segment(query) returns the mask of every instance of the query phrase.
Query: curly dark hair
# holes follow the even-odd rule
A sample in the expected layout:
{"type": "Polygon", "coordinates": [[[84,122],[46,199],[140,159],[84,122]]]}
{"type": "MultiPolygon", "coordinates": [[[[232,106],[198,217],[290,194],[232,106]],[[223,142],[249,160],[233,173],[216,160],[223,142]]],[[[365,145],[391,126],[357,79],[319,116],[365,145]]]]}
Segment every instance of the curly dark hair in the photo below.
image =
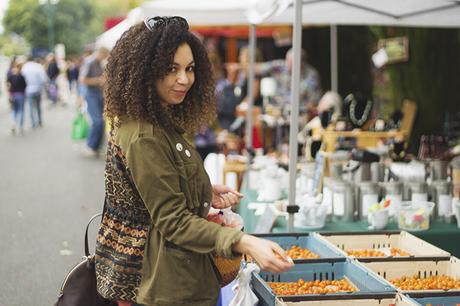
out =
{"type": "MultiPolygon", "coordinates": [[[[161,25],[153,27],[150,31],[143,22],[133,26],[122,35],[111,52],[105,72],[107,80],[104,90],[105,102],[105,116],[114,121],[120,120],[124,117],[137,120],[142,120],[165,127],[178,126],[192,133],[196,131],[201,125],[209,123],[215,119],[216,110],[215,99],[215,86],[210,62],[205,48],[198,38],[182,25],[174,22],[165,22],[161,25]],[[195,81],[181,104],[166,107],[162,106],[155,86],[157,80],[164,78],[170,70],[177,48],[184,43],[188,44],[192,51],[195,63],[195,81]]],[[[169,17],[164,17],[166,21],[169,17]]]]}

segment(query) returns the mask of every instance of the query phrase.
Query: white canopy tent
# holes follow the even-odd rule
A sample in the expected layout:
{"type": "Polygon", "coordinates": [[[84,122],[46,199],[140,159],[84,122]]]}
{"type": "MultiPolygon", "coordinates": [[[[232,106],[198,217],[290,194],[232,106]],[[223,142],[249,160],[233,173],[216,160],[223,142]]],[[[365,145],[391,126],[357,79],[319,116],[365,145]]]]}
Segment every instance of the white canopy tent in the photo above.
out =
{"type": "MultiPolygon", "coordinates": [[[[301,4],[302,16],[302,24],[309,24],[365,25],[411,26],[412,27],[460,27],[460,1],[456,0],[388,0],[384,1],[366,0],[303,0],[301,4]]],[[[270,17],[266,22],[273,24],[284,24],[293,22],[295,8],[294,10],[293,0],[291,2],[286,10],[275,16],[270,17]]]]}
{"type": "Polygon", "coordinates": [[[131,11],[126,19],[99,36],[96,41],[96,45],[112,48],[120,36],[133,25],[141,21],[150,16],[173,16],[175,15],[184,17],[191,26],[210,26],[241,25],[258,24],[276,12],[283,11],[287,8],[289,1],[283,0],[228,0],[224,1],[202,0],[154,0],[145,3],[131,11]]]}
{"type": "Polygon", "coordinates": [[[127,30],[133,25],[143,20],[147,17],[141,7],[137,7],[129,12],[127,18],[122,21],[110,29],[98,36],[96,40],[96,47],[105,47],[109,49],[113,48],[116,42],[126,30],[127,30]]]}
{"type": "MultiPolygon", "coordinates": [[[[303,0],[302,5],[302,23],[312,25],[381,25],[427,27],[460,27],[460,0],[388,0],[384,1],[366,0],[303,0]]],[[[97,45],[111,48],[124,31],[147,16],[159,16],[178,15],[186,18],[191,25],[202,26],[261,24],[292,24],[294,20],[294,5],[293,0],[230,0],[224,1],[202,0],[154,0],[145,3],[131,11],[123,21],[97,38],[97,45]]]]}
{"type": "Polygon", "coordinates": [[[154,0],[141,5],[142,10],[149,16],[163,16],[176,15],[184,17],[191,25],[202,26],[233,25],[237,25],[258,24],[278,10],[283,11],[290,2],[283,0],[229,0],[223,1],[201,0],[154,0]]]}

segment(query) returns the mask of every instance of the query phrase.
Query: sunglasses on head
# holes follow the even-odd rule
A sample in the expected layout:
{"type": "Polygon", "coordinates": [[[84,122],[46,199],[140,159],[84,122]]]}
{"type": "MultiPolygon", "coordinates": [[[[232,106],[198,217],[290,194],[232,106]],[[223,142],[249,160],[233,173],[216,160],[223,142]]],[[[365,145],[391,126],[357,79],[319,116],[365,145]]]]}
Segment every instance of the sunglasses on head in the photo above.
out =
{"type": "Polygon", "coordinates": [[[161,27],[167,24],[173,24],[178,25],[188,30],[189,28],[188,22],[183,18],[179,16],[165,17],[155,16],[157,17],[149,17],[144,20],[144,23],[148,30],[153,32],[155,28],[161,27]]]}

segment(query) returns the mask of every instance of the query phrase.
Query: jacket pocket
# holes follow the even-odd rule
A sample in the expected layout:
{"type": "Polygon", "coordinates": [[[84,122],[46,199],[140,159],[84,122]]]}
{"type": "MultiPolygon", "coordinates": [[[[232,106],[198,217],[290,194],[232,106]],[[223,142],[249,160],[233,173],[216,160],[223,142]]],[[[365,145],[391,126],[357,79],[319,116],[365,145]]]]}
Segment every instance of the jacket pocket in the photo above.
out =
{"type": "Polygon", "coordinates": [[[177,161],[176,164],[179,171],[179,174],[181,178],[181,188],[185,195],[187,203],[188,208],[193,212],[199,206],[197,186],[197,171],[198,169],[196,164],[192,162],[188,163],[184,163],[183,161],[177,161]]]}
{"type": "Polygon", "coordinates": [[[169,302],[174,305],[178,304],[191,305],[195,301],[217,301],[217,297],[219,290],[219,286],[214,274],[207,255],[193,252],[184,249],[169,242],[166,242],[160,254],[158,269],[156,275],[157,279],[154,281],[155,291],[155,298],[159,301],[169,302]]]}

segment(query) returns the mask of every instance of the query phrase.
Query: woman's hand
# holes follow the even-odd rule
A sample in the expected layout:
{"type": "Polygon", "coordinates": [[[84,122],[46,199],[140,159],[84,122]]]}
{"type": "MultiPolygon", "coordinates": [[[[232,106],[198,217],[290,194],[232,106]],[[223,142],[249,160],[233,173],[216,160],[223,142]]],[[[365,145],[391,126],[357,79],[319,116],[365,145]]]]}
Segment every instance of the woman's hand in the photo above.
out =
{"type": "Polygon", "coordinates": [[[212,207],[218,209],[222,209],[237,205],[243,196],[244,195],[224,185],[213,185],[212,196],[212,207]]]}
{"type": "Polygon", "coordinates": [[[294,266],[292,259],[286,256],[285,251],[277,244],[268,240],[259,238],[251,235],[245,234],[233,247],[234,251],[250,255],[255,260],[262,270],[268,271],[274,273],[280,273],[288,270],[294,266]]]}

